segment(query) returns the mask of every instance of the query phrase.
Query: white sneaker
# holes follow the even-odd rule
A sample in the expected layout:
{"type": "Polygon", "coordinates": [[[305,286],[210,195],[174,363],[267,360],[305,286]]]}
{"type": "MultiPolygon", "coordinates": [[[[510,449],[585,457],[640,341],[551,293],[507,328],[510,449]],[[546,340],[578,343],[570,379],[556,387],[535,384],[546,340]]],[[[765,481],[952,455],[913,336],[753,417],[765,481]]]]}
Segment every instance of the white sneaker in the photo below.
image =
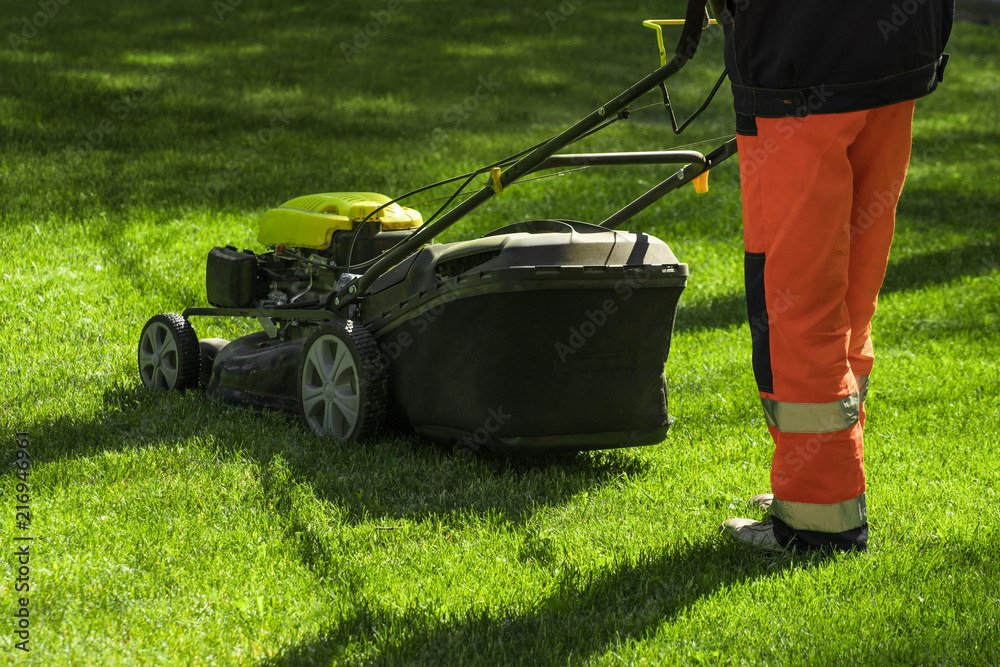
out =
{"type": "Polygon", "coordinates": [[[773,494],[760,494],[751,498],[749,502],[760,509],[768,512],[774,497],[773,494]]]}
{"type": "Polygon", "coordinates": [[[720,527],[721,532],[730,536],[737,541],[765,552],[774,552],[782,549],[774,535],[771,522],[761,522],[744,518],[733,518],[722,523],[720,527]]]}

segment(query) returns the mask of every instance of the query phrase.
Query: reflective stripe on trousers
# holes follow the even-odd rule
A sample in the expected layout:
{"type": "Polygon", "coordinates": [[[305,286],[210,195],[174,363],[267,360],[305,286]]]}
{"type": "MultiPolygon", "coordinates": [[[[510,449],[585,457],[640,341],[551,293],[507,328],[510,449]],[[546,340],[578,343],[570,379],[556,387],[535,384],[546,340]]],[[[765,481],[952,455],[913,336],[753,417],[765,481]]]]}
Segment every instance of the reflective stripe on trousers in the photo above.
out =
{"type": "Polygon", "coordinates": [[[841,399],[827,403],[806,403],[782,402],[767,398],[761,398],[767,424],[781,432],[812,433],[826,433],[851,428],[859,419],[859,411],[860,405],[859,392],[841,399]]]}
{"type": "Polygon", "coordinates": [[[827,504],[803,503],[774,499],[770,507],[771,515],[780,519],[793,528],[799,530],[807,530],[828,533],[840,533],[861,527],[867,523],[866,495],[863,493],[857,497],[839,503],[827,504]]]}

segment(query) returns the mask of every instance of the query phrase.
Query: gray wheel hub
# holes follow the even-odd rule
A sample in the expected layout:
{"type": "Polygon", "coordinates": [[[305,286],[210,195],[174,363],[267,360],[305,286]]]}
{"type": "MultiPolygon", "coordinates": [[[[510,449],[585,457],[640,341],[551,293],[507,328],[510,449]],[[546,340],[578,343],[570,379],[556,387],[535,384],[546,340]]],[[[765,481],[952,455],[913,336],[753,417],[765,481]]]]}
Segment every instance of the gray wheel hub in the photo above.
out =
{"type": "Polygon", "coordinates": [[[310,427],[320,435],[331,434],[339,438],[349,438],[358,422],[360,406],[358,371],[358,362],[351,353],[346,344],[334,335],[325,335],[316,339],[307,352],[301,380],[301,393],[304,413],[310,427]]]}
{"type": "Polygon", "coordinates": [[[140,344],[140,369],[144,382],[147,386],[165,389],[169,389],[175,386],[178,372],[177,347],[176,341],[172,333],[166,325],[157,322],[147,328],[140,344]]]}

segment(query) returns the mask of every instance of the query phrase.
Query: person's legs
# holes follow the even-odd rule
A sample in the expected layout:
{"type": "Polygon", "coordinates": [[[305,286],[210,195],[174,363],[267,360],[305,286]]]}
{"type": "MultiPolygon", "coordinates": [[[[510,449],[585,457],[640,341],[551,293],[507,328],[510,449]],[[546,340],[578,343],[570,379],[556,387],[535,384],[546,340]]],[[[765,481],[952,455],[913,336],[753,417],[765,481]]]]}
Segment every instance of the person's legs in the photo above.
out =
{"type": "Polygon", "coordinates": [[[772,535],[759,523],[734,518],[722,526],[745,541],[762,548],[789,544],[793,540],[803,546],[866,549],[867,539],[863,454],[864,397],[874,358],[870,336],[871,321],[884,275],[893,232],[895,208],[909,161],[913,105],[912,101],[863,112],[803,119],[758,119],[758,137],[739,137],[744,213],[747,303],[753,341],[754,367],[770,431],[776,446],[772,469],[772,535]]]}
{"type": "Polygon", "coordinates": [[[754,370],[768,425],[775,444],[771,478],[774,500],[770,508],[774,534],[780,544],[796,543],[808,547],[867,548],[867,526],[859,390],[849,359],[852,326],[847,301],[852,250],[851,229],[855,178],[848,152],[864,128],[867,111],[845,114],[815,115],[800,119],[757,119],[758,136],[739,138],[744,214],[748,314],[753,338],[754,370]]]}

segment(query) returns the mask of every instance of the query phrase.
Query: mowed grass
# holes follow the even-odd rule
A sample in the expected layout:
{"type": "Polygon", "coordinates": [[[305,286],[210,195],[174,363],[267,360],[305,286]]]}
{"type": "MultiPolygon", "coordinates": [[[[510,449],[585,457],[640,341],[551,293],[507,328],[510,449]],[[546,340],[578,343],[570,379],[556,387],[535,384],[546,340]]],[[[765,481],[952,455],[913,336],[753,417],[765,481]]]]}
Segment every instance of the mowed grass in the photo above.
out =
{"type": "MultiPolygon", "coordinates": [[[[641,449],[549,456],[463,458],[415,436],[351,445],[314,437],[292,415],[235,409],[210,402],[198,392],[164,395],[142,391],[134,362],[139,331],[150,315],[204,304],[204,257],[214,244],[253,247],[262,211],[303,193],[357,190],[399,193],[491,162],[548,137],[612,97],[656,66],[655,39],[641,19],[682,15],[678,2],[630,6],[610,2],[481,4],[454,2],[116,2],[63,4],[30,39],[0,48],[0,302],[1,558],[0,663],[48,665],[229,664],[999,664],[1000,660],[1000,473],[997,345],[1000,341],[1000,118],[1000,38],[992,28],[956,24],[947,76],[939,92],[917,103],[913,157],[875,330],[878,360],[870,394],[866,449],[872,539],[868,556],[763,557],[721,539],[716,526],[729,516],[753,515],[745,499],[767,489],[771,449],[750,370],[749,330],[744,321],[739,194],[735,160],[713,172],[709,195],[679,190],[629,224],[664,239],[691,269],[666,370],[675,423],[664,443],[641,449]],[[14,537],[31,533],[29,653],[15,649],[13,614],[19,609],[14,537]],[[32,523],[26,534],[15,523],[14,433],[30,434],[32,523]],[[367,44],[355,37],[380,15],[384,22],[367,44]]],[[[541,216],[599,221],[666,174],[668,168],[597,169],[515,187],[446,234],[445,240],[472,238],[504,223],[541,216]]],[[[715,105],[681,138],[672,137],[661,108],[647,108],[580,145],[585,150],[653,150],[732,133],[731,97],[724,89],[715,105]]],[[[706,37],[705,48],[670,88],[679,106],[693,110],[721,70],[721,39],[706,37]]],[[[0,1],[3,33],[21,34],[38,3],[0,1]]],[[[250,329],[233,322],[196,322],[201,335],[237,336],[250,329]]],[[[448,388],[448,378],[428,378],[428,387],[448,388]]]]}

